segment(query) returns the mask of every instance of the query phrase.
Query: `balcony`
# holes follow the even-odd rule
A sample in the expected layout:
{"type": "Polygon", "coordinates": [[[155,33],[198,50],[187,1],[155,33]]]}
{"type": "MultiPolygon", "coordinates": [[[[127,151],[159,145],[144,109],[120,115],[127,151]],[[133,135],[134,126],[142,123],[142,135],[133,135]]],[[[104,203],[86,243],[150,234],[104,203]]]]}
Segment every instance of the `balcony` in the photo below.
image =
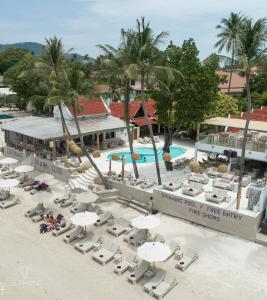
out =
{"type": "MultiPolygon", "coordinates": [[[[219,154],[223,154],[225,149],[229,150],[236,151],[239,158],[241,155],[241,150],[242,146],[243,138],[242,134],[236,133],[223,132],[216,134],[210,134],[196,144],[196,148],[200,151],[209,152],[214,152],[219,154]]],[[[248,134],[248,139],[246,144],[246,148],[245,157],[248,159],[257,160],[267,162],[267,137],[262,137],[258,134],[248,134]]]]}

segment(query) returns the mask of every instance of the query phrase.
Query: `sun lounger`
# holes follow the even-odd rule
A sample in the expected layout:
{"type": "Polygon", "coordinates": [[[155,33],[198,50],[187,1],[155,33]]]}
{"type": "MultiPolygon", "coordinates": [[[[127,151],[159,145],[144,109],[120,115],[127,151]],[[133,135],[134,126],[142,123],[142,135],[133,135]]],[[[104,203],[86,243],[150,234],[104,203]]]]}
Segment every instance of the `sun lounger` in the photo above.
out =
{"type": "Polygon", "coordinates": [[[158,285],[163,281],[166,275],[166,271],[162,270],[157,270],[155,275],[144,285],[144,290],[148,292],[149,294],[153,295],[153,292],[158,285]]]}
{"type": "Polygon", "coordinates": [[[24,188],[24,191],[30,191],[38,187],[40,182],[35,180],[34,180],[32,184],[28,185],[24,188]]]}
{"type": "Polygon", "coordinates": [[[151,143],[151,139],[148,137],[144,137],[143,139],[145,143],[151,143]]]}
{"type": "Polygon", "coordinates": [[[146,143],[143,138],[139,137],[137,140],[137,142],[142,144],[146,144],[146,143]]]}
{"type": "Polygon", "coordinates": [[[209,177],[205,174],[192,173],[188,176],[188,180],[191,181],[198,182],[204,184],[208,184],[209,180],[209,177]]]}
{"type": "Polygon", "coordinates": [[[95,226],[100,226],[106,223],[113,218],[112,213],[108,211],[105,212],[99,216],[95,224],[95,226]]]}
{"type": "Polygon", "coordinates": [[[183,194],[189,195],[194,197],[195,196],[199,195],[200,193],[204,191],[203,186],[201,183],[195,182],[190,181],[189,184],[185,185],[182,190],[183,194]]]}
{"type": "Polygon", "coordinates": [[[145,273],[149,270],[150,266],[150,264],[148,262],[144,261],[142,261],[138,267],[137,265],[137,267],[133,272],[129,273],[128,277],[127,277],[129,282],[131,282],[133,284],[137,283],[138,281],[144,277],[145,273]]]}
{"type": "Polygon", "coordinates": [[[234,191],[235,187],[235,183],[227,179],[218,178],[213,181],[213,186],[219,188],[231,191],[234,191]]]}
{"type": "Polygon", "coordinates": [[[4,168],[6,169],[3,168],[0,173],[0,177],[4,177],[3,176],[12,174],[14,171],[15,170],[10,170],[7,168],[8,169],[4,168]]]}
{"type": "Polygon", "coordinates": [[[96,243],[98,242],[100,238],[91,231],[90,231],[86,233],[86,237],[78,242],[74,245],[75,249],[83,253],[84,254],[88,252],[94,248],[96,243]]]}
{"type": "Polygon", "coordinates": [[[182,182],[173,182],[171,181],[167,183],[163,183],[163,189],[170,190],[170,191],[174,191],[178,189],[182,186],[182,182]]]}
{"type": "Polygon", "coordinates": [[[40,204],[37,204],[37,206],[31,210],[30,210],[25,213],[25,217],[31,217],[37,214],[38,214],[42,213],[45,209],[42,203],[38,203],[40,204]]]}
{"type": "Polygon", "coordinates": [[[0,201],[2,201],[7,200],[10,196],[10,191],[8,190],[1,190],[0,193],[0,201]]]}
{"type": "Polygon", "coordinates": [[[79,239],[83,239],[85,236],[85,231],[83,227],[79,226],[77,227],[71,232],[66,235],[63,239],[66,243],[69,243],[75,240],[79,239]]]}
{"type": "Polygon", "coordinates": [[[158,136],[154,136],[154,139],[155,143],[159,143],[160,142],[160,138],[158,136]]]}
{"type": "Polygon", "coordinates": [[[136,267],[137,259],[135,254],[130,254],[126,257],[127,258],[123,260],[115,266],[114,271],[116,274],[120,275],[122,274],[131,268],[132,269],[136,267]]]}
{"type": "Polygon", "coordinates": [[[127,220],[123,218],[117,218],[119,219],[115,219],[113,225],[110,226],[107,230],[107,232],[117,237],[121,235],[122,234],[127,231],[127,230],[130,225],[130,221],[127,220]]]}
{"type": "Polygon", "coordinates": [[[152,182],[146,181],[142,183],[140,187],[142,188],[140,189],[147,189],[152,188],[155,184],[155,182],[152,182]]]}
{"type": "Polygon", "coordinates": [[[73,204],[76,200],[75,195],[72,194],[70,198],[68,199],[63,200],[60,204],[61,207],[64,208],[65,208],[73,204]]]}
{"type": "Polygon", "coordinates": [[[57,226],[52,232],[52,233],[54,236],[58,236],[74,228],[74,225],[71,223],[67,223],[69,224],[65,224],[64,226],[57,226]]]}
{"type": "Polygon", "coordinates": [[[17,172],[13,171],[12,172],[7,174],[3,175],[3,179],[13,179],[18,177],[19,175],[17,172]]]}
{"type": "Polygon", "coordinates": [[[93,259],[103,265],[107,264],[108,262],[112,260],[119,250],[119,245],[118,245],[115,243],[108,240],[107,240],[103,242],[102,246],[98,251],[93,254],[93,259]]]}
{"type": "Polygon", "coordinates": [[[177,268],[183,271],[185,271],[193,262],[197,260],[198,256],[197,254],[189,255],[184,255],[184,253],[182,257],[175,266],[177,268]]]}
{"type": "Polygon", "coordinates": [[[26,188],[24,187],[29,186],[33,184],[35,180],[33,180],[35,179],[31,177],[29,178],[25,181],[24,182],[20,182],[19,187],[22,188],[26,188]]]}
{"type": "Polygon", "coordinates": [[[166,261],[172,257],[179,249],[180,251],[180,247],[178,242],[172,240],[168,242],[168,245],[171,251],[171,253],[169,257],[167,257],[165,261],[166,261]]]}
{"type": "Polygon", "coordinates": [[[208,168],[207,171],[207,175],[212,178],[216,178],[220,177],[219,178],[223,176],[223,174],[217,171],[217,168],[211,167],[212,168],[208,168]]]}
{"type": "Polygon", "coordinates": [[[5,209],[15,205],[21,202],[20,201],[15,195],[9,195],[11,196],[7,199],[0,202],[0,207],[3,209],[5,209]]]}
{"type": "Polygon", "coordinates": [[[136,186],[143,183],[145,181],[139,178],[137,179],[132,179],[129,181],[129,185],[134,186],[136,186]]]}
{"type": "Polygon", "coordinates": [[[73,207],[70,208],[70,212],[74,214],[77,213],[79,213],[87,211],[91,205],[90,203],[75,203],[74,202],[73,207]]]}
{"type": "Polygon", "coordinates": [[[153,240],[154,242],[158,242],[165,243],[165,241],[164,237],[160,234],[157,233],[154,237],[153,240]]]}
{"type": "Polygon", "coordinates": [[[67,194],[62,195],[64,196],[58,197],[52,201],[56,204],[59,204],[63,202],[65,200],[66,200],[70,199],[71,195],[71,193],[65,193],[67,194]]]}
{"type": "Polygon", "coordinates": [[[160,300],[173,288],[178,284],[178,280],[177,282],[176,277],[174,274],[167,272],[164,278],[153,290],[153,296],[160,300]]]}
{"type": "Polygon", "coordinates": [[[227,190],[219,188],[213,188],[213,190],[211,191],[206,191],[206,200],[211,202],[220,203],[226,200],[228,194],[227,190]]]}
{"type": "Polygon", "coordinates": [[[145,243],[147,240],[147,230],[143,229],[140,229],[136,231],[132,233],[134,234],[129,235],[128,244],[133,247],[138,247],[145,243]]]}
{"type": "Polygon", "coordinates": [[[43,216],[49,215],[51,213],[51,209],[49,208],[46,209],[42,212],[39,214],[35,214],[35,215],[31,217],[32,221],[36,223],[42,220],[43,218],[43,216]]]}

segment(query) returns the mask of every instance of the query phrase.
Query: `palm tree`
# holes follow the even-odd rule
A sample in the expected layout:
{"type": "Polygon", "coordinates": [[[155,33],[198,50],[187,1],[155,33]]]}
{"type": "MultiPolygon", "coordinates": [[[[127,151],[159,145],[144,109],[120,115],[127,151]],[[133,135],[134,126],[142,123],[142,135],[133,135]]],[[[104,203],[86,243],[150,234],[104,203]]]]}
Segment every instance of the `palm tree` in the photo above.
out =
{"type": "MultiPolygon", "coordinates": [[[[45,39],[46,40],[46,44],[43,51],[43,59],[46,65],[50,70],[51,71],[50,76],[50,82],[52,85],[52,95],[53,93],[53,89],[54,89],[63,67],[65,58],[65,55],[62,41],[55,36],[53,38],[45,39]]],[[[69,136],[69,133],[65,120],[62,108],[62,99],[60,99],[52,97],[48,97],[49,100],[46,104],[49,106],[58,106],[60,114],[62,124],[63,134],[67,133],[69,136]]]]}
{"type": "MultiPolygon", "coordinates": [[[[124,93],[124,119],[125,119],[131,157],[133,157],[134,150],[133,147],[133,140],[130,128],[129,112],[130,94],[130,81],[134,76],[131,71],[131,65],[133,61],[131,55],[131,49],[133,40],[135,36],[134,32],[130,30],[126,31],[122,29],[121,32],[121,37],[122,41],[120,46],[117,50],[109,45],[103,46],[99,44],[99,48],[103,50],[108,58],[103,59],[102,64],[105,74],[109,73],[108,78],[109,78],[108,82],[112,82],[116,81],[119,86],[120,86],[124,93]]],[[[135,178],[139,177],[136,161],[132,158],[132,162],[135,178]]]]}
{"type": "Polygon", "coordinates": [[[246,81],[247,112],[246,116],[246,120],[242,145],[242,149],[240,161],[240,171],[238,184],[237,201],[236,208],[239,209],[240,205],[241,194],[242,188],[242,180],[244,171],[245,163],[245,153],[246,147],[247,137],[251,114],[252,104],[250,86],[251,68],[257,64],[266,52],[265,44],[267,40],[267,24],[265,18],[259,19],[255,22],[249,18],[245,18],[242,23],[240,27],[240,31],[238,36],[237,51],[237,57],[239,62],[242,66],[244,70],[244,74],[246,81]]]}
{"type": "Polygon", "coordinates": [[[135,60],[134,64],[131,69],[136,69],[141,81],[141,100],[142,106],[144,113],[145,118],[148,125],[149,132],[154,152],[156,169],[157,174],[158,184],[161,185],[161,180],[159,164],[157,150],[153,134],[153,130],[151,124],[151,122],[147,114],[144,91],[145,89],[145,81],[149,76],[158,72],[164,70],[168,72],[170,68],[155,65],[155,58],[158,46],[162,43],[164,38],[168,36],[168,32],[162,32],[155,36],[154,35],[151,28],[150,29],[150,24],[145,22],[145,18],[142,16],[141,20],[137,20],[137,30],[134,41],[131,51],[133,52],[135,60]]]}
{"type": "Polygon", "coordinates": [[[215,45],[216,49],[217,47],[220,54],[225,49],[227,53],[231,52],[230,74],[228,89],[228,95],[230,92],[234,64],[237,45],[238,37],[240,26],[242,22],[243,17],[239,13],[235,13],[231,12],[230,17],[229,15],[228,19],[224,18],[222,19],[220,24],[216,26],[216,29],[219,29],[220,31],[217,35],[218,40],[215,45]]]}
{"type": "Polygon", "coordinates": [[[73,109],[73,115],[81,145],[82,154],[86,156],[97,173],[102,182],[106,189],[109,189],[108,183],[101,172],[88,152],[85,146],[83,139],[77,114],[81,108],[77,103],[77,99],[81,97],[80,95],[87,91],[92,89],[88,80],[85,80],[83,71],[81,70],[79,65],[77,62],[73,62],[69,68],[61,73],[61,76],[58,77],[59,80],[57,86],[57,90],[54,90],[54,96],[50,98],[52,98],[55,102],[63,99],[65,104],[69,106],[73,109]]]}

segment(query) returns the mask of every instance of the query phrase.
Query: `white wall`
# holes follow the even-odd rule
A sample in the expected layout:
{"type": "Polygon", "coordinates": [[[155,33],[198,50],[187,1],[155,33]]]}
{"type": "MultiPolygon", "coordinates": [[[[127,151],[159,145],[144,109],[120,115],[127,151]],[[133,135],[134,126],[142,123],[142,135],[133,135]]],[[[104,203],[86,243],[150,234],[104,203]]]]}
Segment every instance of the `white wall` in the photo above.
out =
{"type": "Polygon", "coordinates": [[[126,127],[125,129],[117,130],[115,132],[115,136],[116,138],[120,138],[126,142],[128,139],[126,127]]]}

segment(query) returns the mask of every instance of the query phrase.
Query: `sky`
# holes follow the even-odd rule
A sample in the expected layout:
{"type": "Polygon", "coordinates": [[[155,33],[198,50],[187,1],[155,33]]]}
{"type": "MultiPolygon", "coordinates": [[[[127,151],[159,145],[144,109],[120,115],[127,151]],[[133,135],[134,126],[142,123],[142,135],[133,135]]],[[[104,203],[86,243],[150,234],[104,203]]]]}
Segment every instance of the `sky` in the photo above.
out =
{"type": "Polygon", "coordinates": [[[163,48],[171,41],[180,46],[184,40],[190,38],[194,39],[200,52],[200,57],[203,59],[213,52],[217,32],[215,27],[223,17],[227,17],[231,11],[239,12],[255,19],[265,17],[267,13],[267,0],[262,0],[0,0],[0,44],[19,42],[37,42],[44,43],[44,38],[51,37],[55,35],[62,38],[66,50],[72,48],[78,53],[95,57],[101,53],[96,44],[109,44],[113,46],[119,46],[121,29],[135,28],[137,18],[144,16],[148,20],[155,34],[166,30],[170,35],[165,41],[163,48]]]}

